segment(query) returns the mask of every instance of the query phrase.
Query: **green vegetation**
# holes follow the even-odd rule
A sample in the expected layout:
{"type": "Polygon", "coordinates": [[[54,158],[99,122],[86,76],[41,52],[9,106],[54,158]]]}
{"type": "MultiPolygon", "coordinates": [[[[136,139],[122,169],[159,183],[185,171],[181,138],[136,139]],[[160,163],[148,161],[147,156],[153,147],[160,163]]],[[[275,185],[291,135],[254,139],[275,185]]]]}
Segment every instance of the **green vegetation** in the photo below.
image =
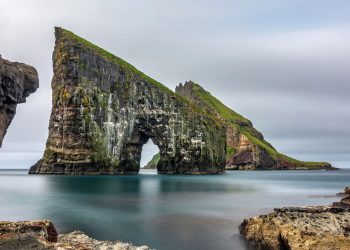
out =
{"type": "Polygon", "coordinates": [[[157,167],[157,165],[160,159],[160,153],[156,153],[158,154],[155,154],[152,158],[147,164],[145,167],[147,169],[156,169],[157,167]]]}
{"type": "MultiPolygon", "coordinates": [[[[63,35],[69,39],[74,39],[74,41],[78,43],[82,46],[93,51],[95,53],[107,60],[114,63],[118,64],[123,70],[127,75],[137,75],[150,84],[167,93],[173,97],[177,99],[182,103],[185,104],[185,107],[188,108],[189,112],[195,112],[200,114],[213,120],[219,127],[223,124],[219,121],[216,117],[206,113],[202,109],[195,105],[186,98],[176,93],[154,79],[148,76],[124,60],[120,58],[100,47],[73,33],[73,32],[57,27],[57,28],[63,35]]],[[[80,61],[78,64],[81,69],[86,69],[86,65],[80,61]]]]}
{"type": "MultiPolygon", "coordinates": [[[[96,45],[77,35],[70,31],[66,30],[62,28],[58,28],[64,34],[73,39],[77,42],[83,46],[92,50],[96,53],[103,57],[105,59],[117,64],[121,67],[122,67],[125,72],[130,72],[138,75],[146,81],[151,84],[152,84],[157,87],[164,91],[168,92],[170,94],[175,95],[175,93],[165,86],[137,69],[132,65],[120,58],[111,53],[96,45]]],[[[85,65],[79,65],[83,68],[87,66],[85,65]]]]}
{"type": "Polygon", "coordinates": [[[233,156],[235,153],[236,149],[233,147],[227,147],[226,150],[226,155],[229,157],[233,156]]]}
{"type": "MultiPolygon", "coordinates": [[[[232,110],[226,106],[219,100],[206,91],[199,85],[192,82],[193,86],[192,87],[195,96],[201,104],[206,104],[204,108],[210,112],[216,113],[216,116],[218,116],[225,120],[227,126],[231,126],[247,137],[249,141],[258,146],[264,150],[270,155],[273,160],[286,162],[292,164],[297,168],[318,168],[329,164],[325,162],[306,162],[297,160],[280,153],[269,143],[266,141],[264,139],[260,132],[255,129],[250,121],[246,118],[232,110]]],[[[236,151],[236,149],[232,147],[227,147],[226,152],[226,157],[228,158],[232,156],[236,151]]]]}

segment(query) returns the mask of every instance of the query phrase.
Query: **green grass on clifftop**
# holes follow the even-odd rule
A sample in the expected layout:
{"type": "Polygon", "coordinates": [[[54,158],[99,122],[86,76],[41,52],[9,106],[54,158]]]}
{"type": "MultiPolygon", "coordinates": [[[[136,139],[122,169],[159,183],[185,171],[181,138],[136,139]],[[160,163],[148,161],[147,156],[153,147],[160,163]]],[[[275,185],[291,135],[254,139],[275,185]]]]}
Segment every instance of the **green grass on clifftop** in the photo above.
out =
{"type": "MultiPolygon", "coordinates": [[[[225,105],[219,100],[212,95],[208,91],[204,90],[201,86],[191,81],[193,92],[198,99],[210,109],[214,109],[214,113],[215,111],[220,116],[226,120],[227,126],[231,126],[239,130],[243,134],[254,144],[264,149],[273,159],[290,163],[299,168],[306,168],[310,169],[314,168],[318,168],[323,165],[329,164],[325,162],[310,162],[300,161],[280,153],[268,142],[258,136],[257,135],[258,131],[253,127],[251,122],[248,119],[234,111],[225,105]]],[[[234,148],[229,147],[227,150],[227,158],[234,153],[234,148]]]]}
{"type": "Polygon", "coordinates": [[[139,76],[145,81],[163,91],[176,98],[181,102],[185,104],[189,110],[199,113],[208,118],[212,119],[216,125],[221,126],[221,122],[213,116],[204,112],[202,109],[195,105],[186,98],[178,94],[171,90],[161,83],[150,77],[145,74],[129,63],[119,57],[100,47],[79,36],[72,32],[68,30],[58,27],[55,28],[64,35],[74,40],[82,46],[84,46],[89,49],[90,49],[105,59],[109,61],[119,65],[125,72],[129,72],[139,76]]]}
{"type": "Polygon", "coordinates": [[[72,32],[62,28],[56,28],[61,30],[62,33],[74,39],[79,43],[84,46],[91,49],[104,58],[112,62],[117,64],[125,70],[127,71],[131,71],[133,73],[138,75],[149,83],[167,92],[172,95],[176,94],[171,90],[159,82],[148,76],[124,60],[118,57],[106,50],[77,35],[72,32]]]}

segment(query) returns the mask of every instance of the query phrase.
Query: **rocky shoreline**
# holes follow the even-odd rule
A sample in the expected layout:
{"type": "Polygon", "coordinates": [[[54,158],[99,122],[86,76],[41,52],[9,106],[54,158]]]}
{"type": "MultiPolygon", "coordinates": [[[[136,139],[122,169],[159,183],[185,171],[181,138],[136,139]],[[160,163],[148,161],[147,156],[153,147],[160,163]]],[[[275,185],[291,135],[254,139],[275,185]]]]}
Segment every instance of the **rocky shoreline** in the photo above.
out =
{"type": "Polygon", "coordinates": [[[278,250],[282,249],[295,250],[293,249],[308,250],[315,249],[320,250],[337,249],[342,250],[349,249],[350,245],[350,188],[348,187],[340,195],[345,196],[340,202],[336,202],[329,206],[292,207],[280,208],[276,208],[273,213],[256,217],[245,219],[240,226],[240,231],[243,236],[254,249],[278,250]]]}
{"type": "Polygon", "coordinates": [[[74,250],[76,249],[83,250],[150,250],[150,248],[146,246],[135,246],[129,243],[125,243],[118,241],[99,241],[91,238],[82,232],[76,231],[66,234],[58,234],[52,222],[45,220],[41,220],[37,221],[22,221],[16,222],[0,221],[0,249],[4,249],[8,250],[15,249],[27,249],[44,250],[48,249],[53,250],[74,250]]]}

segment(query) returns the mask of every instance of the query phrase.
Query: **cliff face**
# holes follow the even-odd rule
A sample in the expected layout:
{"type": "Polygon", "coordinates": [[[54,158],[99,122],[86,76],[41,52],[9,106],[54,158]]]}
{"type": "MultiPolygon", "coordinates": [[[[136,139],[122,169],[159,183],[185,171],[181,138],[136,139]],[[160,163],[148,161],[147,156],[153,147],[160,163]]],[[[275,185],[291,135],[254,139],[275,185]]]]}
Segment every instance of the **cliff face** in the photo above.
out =
{"type": "Polygon", "coordinates": [[[160,151],[160,158],[157,167],[159,173],[169,174],[220,173],[224,171],[225,165],[225,132],[221,121],[210,115],[206,114],[186,99],[178,95],[144,74],[126,62],[119,58],[64,29],[55,28],[56,41],[53,57],[54,76],[52,80],[53,104],[49,125],[49,134],[43,158],[30,169],[30,173],[51,174],[119,174],[135,173],[139,172],[142,146],[150,139],[157,145],[160,151]]]}
{"type": "Polygon", "coordinates": [[[176,92],[192,101],[193,103],[206,110],[206,112],[216,117],[224,123],[226,124],[226,143],[227,147],[226,154],[226,169],[306,169],[316,169],[331,168],[330,163],[318,162],[303,162],[284,155],[278,152],[271,144],[266,141],[261,133],[255,129],[250,121],[244,117],[227,107],[199,85],[190,81],[176,87],[176,92]]]}
{"type": "Polygon", "coordinates": [[[0,148],[4,137],[11,122],[15,115],[16,111],[17,104],[25,102],[27,97],[32,93],[39,87],[39,83],[37,71],[31,66],[21,63],[7,61],[0,56],[0,148]]]}

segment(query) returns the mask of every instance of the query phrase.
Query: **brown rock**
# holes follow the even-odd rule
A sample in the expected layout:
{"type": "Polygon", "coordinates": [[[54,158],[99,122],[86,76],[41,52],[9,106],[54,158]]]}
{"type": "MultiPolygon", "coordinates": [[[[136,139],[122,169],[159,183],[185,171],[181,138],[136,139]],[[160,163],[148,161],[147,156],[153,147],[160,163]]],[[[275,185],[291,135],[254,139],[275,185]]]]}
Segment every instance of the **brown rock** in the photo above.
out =
{"type": "Polygon", "coordinates": [[[336,208],[328,206],[322,207],[290,208],[275,209],[273,213],[244,220],[240,227],[241,234],[257,249],[265,249],[278,250],[282,249],[299,250],[309,250],[314,249],[320,250],[337,249],[342,250],[349,249],[350,243],[349,230],[350,212],[348,209],[336,208]]]}
{"type": "Polygon", "coordinates": [[[0,249],[53,249],[53,243],[57,241],[57,237],[58,235],[55,228],[53,224],[49,221],[41,220],[43,221],[26,221],[14,222],[0,221],[0,249]]]}

